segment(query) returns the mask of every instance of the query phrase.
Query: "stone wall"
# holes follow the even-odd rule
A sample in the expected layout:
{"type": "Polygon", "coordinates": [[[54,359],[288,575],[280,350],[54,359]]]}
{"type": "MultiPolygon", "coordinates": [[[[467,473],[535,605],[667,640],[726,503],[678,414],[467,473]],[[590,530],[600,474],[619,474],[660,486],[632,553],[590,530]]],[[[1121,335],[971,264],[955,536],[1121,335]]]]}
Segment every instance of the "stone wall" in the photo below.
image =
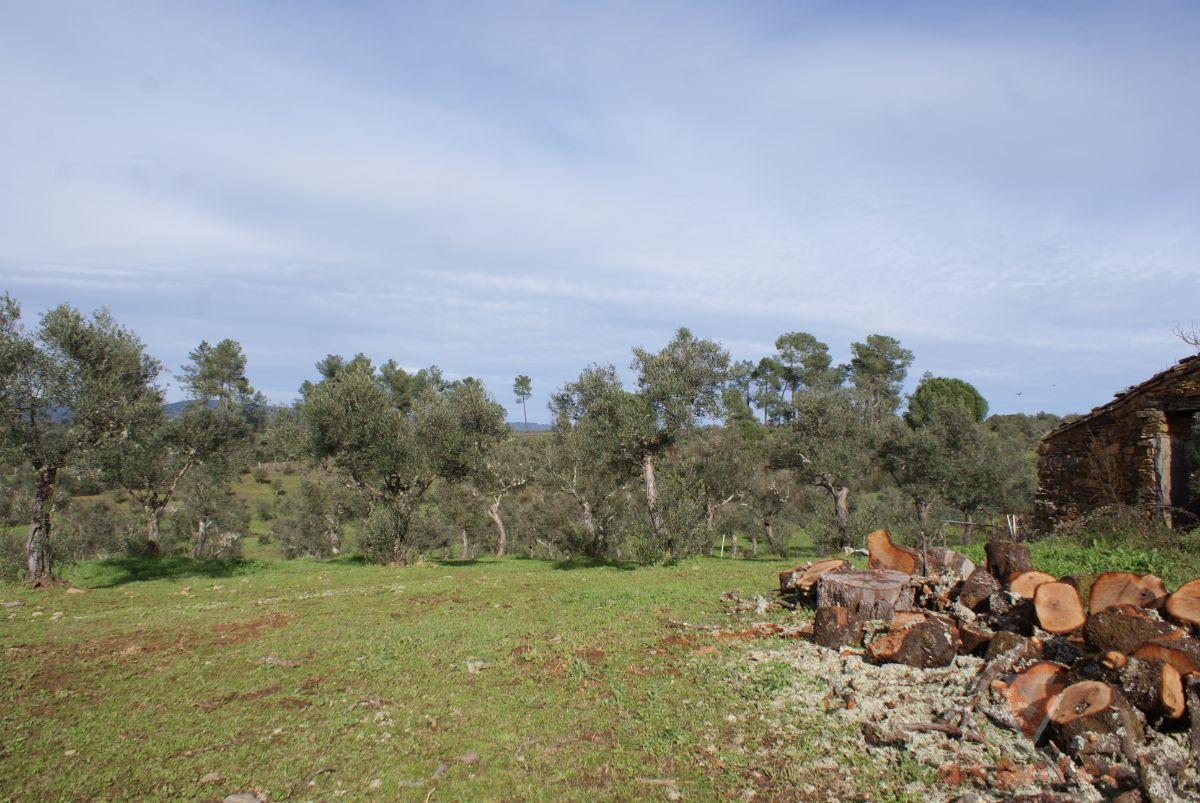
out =
{"type": "Polygon", "coordinates": [[[1173,509],[1186,506],[1187,479],[1190,468],[1186,464],[1186,445],[1191,437],[1192,417],[1200,408],[1200,356],[1184,360],[1142,384],[1117,395],[1113,401],[1072,422],[1063,425],[1042,438],[1039,448],[1038,472],[1039,482],[1035,511],[1035,527],[1045,531],[1098,507],[1122,503],[1162,515],[1168,523],[1174,523],[1173,509]]]}

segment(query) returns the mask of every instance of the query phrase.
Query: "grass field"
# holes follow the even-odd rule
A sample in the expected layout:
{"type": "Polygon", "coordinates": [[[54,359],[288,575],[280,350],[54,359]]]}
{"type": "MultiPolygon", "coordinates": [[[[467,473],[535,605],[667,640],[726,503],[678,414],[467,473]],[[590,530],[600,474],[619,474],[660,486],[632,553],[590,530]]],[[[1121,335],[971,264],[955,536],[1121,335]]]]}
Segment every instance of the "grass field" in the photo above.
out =
{"type": "MultiPolygon", "coordinates": [[[[854,749],[845,724],[817,709],[779,711],[773,693],[797,679],[781,676],[787,666],[750,660],[752,650],[787,646],[780,639],[716,638],[672,625],[679,621],[738,629],[759,616],[732,613],[721,593],[738,588],[744,598],[773,590],[777,571],[815,554],[792,555],[787,562],[704,558],[676,566],[644,568],[521,559],[454,561],[399,568],[368,566],[353,559],[280,561],[276,545],[245,539],[246,560],[230,563],[131,558],[89,562],[66,569],[69,585],[34,592],[18,584],[0,585],[0,728],[0,797],[11,799],[217,799],[245,790],[272,799],[597,799],[825,798],[928,799],[933,770],[908,761],[883,761],[854,749]]],[[[1104,568],[1159,572],[1172,586],[1198,573],[1191,555],[1050,541],[1033,544],[1034,564],[1058,575],[1104,568]]],[[[785,623],[810,616],[774,608],[766,617],[785,623]]],[[[275,492],[248,479],[240,490],[246,496],[275,492]]]]}
{"type": "MultiPolygon", "coordinates": [[[[3,600],[22,602],[0,614],[3,751],[0,767],[4,795],[13,799],[177,797],[206,800],[250,790],[275,800],[338,797],[392,799],[569,799],[739,795],[746,789],[783,793],[803,776],[805,755],[816,761],[830,732],[814,726],[811,744],[776,745],[752,715],[764,678],[747,678],[741,657],[754,641],[681,638],[668,620],[729,624],[721,593],[739,586],[745,593],[770,587],[780,563],[702,560],[675,567],[638,570],[514,559],[393,569],[333,561],[254,561],[233,565],[165,559],[85,563],[70,579],[88,594],[3,587],[3,600]],[[213,772],[220,781],[199,782],[213,772]]],[[[890,781],[868,767],[861,776],[865,789],[890,781]]]]}

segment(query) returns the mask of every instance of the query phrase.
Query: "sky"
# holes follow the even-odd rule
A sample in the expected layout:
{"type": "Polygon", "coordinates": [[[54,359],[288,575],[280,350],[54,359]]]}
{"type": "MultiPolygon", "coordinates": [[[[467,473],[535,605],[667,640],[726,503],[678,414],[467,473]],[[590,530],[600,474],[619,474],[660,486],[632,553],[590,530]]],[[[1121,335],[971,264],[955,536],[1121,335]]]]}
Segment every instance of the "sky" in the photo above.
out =
{"type": "Polygon", "coordinates": [[[874,332],[895,336],[916,355],[908,387],[925,371],[971,381],[997,412],[1083,412],[1193,351],[1172,333],[1200,319],[1200,3],[633,2],[629,3],[59,2],[0,0],[0,280],[31,319],[62,301],[88,310],[107,305],[174,372],[200,340],[237,339],[247,350],[250,380],[276,402],[289,402],[323,355],[364,353],[414,369],[436,363],[450,376],[476,375],[519,418],[510,385],[518,372],[533,377],[530,421],[548,421],[547,396],[592,361],[628,368],[631,346],[659,348],[679,325],[722,342],[736,358],[758,360],[784,331],[811,331],[846,361],[850,344],[874,332]]]}

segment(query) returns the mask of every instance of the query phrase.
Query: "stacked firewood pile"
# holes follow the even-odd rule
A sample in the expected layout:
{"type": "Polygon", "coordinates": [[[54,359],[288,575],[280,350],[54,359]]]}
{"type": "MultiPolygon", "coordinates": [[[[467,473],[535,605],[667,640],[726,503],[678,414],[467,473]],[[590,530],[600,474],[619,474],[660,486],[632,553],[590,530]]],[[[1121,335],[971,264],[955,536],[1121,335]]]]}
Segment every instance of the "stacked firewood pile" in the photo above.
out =
{"type": "Polygon", "coordinates": [[[1161,733],[1182,733],[1200,756],[1200,640],[1193,636],[1200,623],[1200,578],[1169,593],[1159,577],[1122,572],[1057,578],[1035,569],[1024,544],[997,541],[986,545],[986,565],[977,567],[963,555],[944,548],[917,550],[898,545],[882,530],[868,536],[869,570],[855,570],[848,561],[832,558],[792,569],[779,575],[784,599],[816,601],[813,638],[818,645],[835,650],[863,649],[864,658],[874,664],[898,663],[920,668],[948,667],[958,655],[976,655],[984,661],[968,692],[936,721],[919,725],[958,735],[971,734],[975,715],[1023,734],[1072,765],[1072,771],[1103,780],[1106,796],[1128,793],[1131,799],[1169,800],[1182,789],[1185,768],[1194,781],[1195,770],[1157,759],[1149,740],[1161,733]]]}

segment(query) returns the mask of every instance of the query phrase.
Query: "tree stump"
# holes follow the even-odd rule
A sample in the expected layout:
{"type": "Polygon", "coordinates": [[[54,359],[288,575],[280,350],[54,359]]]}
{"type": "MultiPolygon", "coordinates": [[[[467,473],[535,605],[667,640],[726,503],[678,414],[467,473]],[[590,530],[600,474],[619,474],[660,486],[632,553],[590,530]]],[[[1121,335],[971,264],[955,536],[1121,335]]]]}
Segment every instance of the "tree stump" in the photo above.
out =
{"type": "Polygon", "coordinates": [[[1032,570],[1032,564],[1029,550],[1026,545],[1013,542],[992,541],[985,544],[986,562],[987,569],[999,582],[1004,583],[1015,573],[1032,570]]]}
{"type": "Polygon", "coordinates": [[[831,649],[840,649],[847,646],[860,646],[863,638],[863,626],[861,621],[851,616],[849,610],[843,606],[838,605],[817,608],[814,620],[814,640],[818,645],[831,649]]]}
{"type": "Polygon", "coordinates": [[[890,621],[894,612],[913,609],[916,589],[910,584],[910,576],[901,572],[882,570],[868,570],[831,573],[824,574],[817,582],[817,603],[819,608],[839,605],[847,609],[850,616],[861,620],[878,619],[890,621]]]}
{"type": "Polygon", "coordinates": [[[877,530],[867,535],[868,554],[869,552],[868,564],[871,569],[878,570],[887,570],[901,572],[911,575],[917,572],[922,563],[921,555],[911,548],[895,544],[886,530],[877,530]]]}

